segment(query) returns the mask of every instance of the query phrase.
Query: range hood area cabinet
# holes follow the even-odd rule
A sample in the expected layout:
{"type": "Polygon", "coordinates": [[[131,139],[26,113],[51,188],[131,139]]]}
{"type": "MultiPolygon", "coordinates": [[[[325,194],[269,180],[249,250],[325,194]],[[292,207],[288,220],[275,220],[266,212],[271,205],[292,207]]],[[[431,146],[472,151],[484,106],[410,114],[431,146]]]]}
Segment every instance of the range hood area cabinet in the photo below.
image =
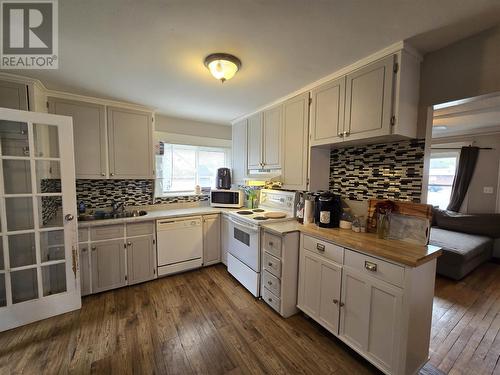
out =
{"type": "Polygon", "coordinates": [[[239,185],[244,185],[247,174],[247,124],[249,120],[245,119],[232,124],[232,184],[239,185]]]}
{"type": "Polygon", "coordinates": [[[260,112],[248,118],[247,141],[247,167],[249,171],[266,169],[273,170],[278,170],[282,168],[282,105],[279,105],[262,112],[260,112]]]}
{"type": "Polygon", "coordinates": [[[152,136],[153,128],[153,114],[149,112],[109,106],[87,102],[49,97],[48,102],[49,112],[73,117],[73,123],[76,178],[87,179],[150,179],[154,177],[152,136]]]}
{"type": "Polygon", "coordinates": [[[312,90],[311,121],[311,146],[345,143],[346,145],[370,142],[395,140],[416,137],[417,115],[419,88],[420,60],[406,51],[403,50],[357,69],[348,74],[331,81],[312,90]]]}

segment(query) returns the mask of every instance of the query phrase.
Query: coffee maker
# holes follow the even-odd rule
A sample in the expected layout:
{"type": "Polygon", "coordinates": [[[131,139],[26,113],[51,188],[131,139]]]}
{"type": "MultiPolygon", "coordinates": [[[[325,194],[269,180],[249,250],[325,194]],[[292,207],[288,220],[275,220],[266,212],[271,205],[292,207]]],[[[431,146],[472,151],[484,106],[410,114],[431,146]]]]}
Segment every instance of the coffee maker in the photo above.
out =
{"type": "Polygon", "coordinates": [[[330,192],[326,191],[321,193],[316,196],[315,219],[316,223],[319,227],[323,227],[330,228],[339,227],[340,219],[342,212],[342,205],[340,196],[334,194],[330,192]]]}
{"type": "Polygon", "coordinates": [[[220,168],[217,170],[216,183],[216,189],[226,189],[226,190],[231,188],[231,178],[230,169],[228,168],[220,168]]]}

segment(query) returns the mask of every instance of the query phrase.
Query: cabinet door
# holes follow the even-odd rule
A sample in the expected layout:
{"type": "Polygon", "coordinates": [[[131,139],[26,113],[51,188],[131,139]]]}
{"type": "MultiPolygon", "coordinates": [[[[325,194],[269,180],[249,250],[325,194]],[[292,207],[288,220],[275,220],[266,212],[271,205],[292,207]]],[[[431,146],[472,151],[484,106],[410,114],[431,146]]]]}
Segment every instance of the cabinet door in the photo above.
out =
{"type": "Polygon", "coordinates": [[[307,250],[301,249],[300,253],[299,276],[299,283],[298,306],[300,309],[313,318],[318,319],[319,315],[320,303],[321,273],[321,258],[315,254],[307,250]]]}
{"type": "Polygon", "coordinates": [[[0,81],[0,107],[14,109],[23,110],[28,111],[28,90],[27,85],[24,84],[6,81],[0,81]]]}
{"type": "Polygon", "coordinates": [[[248,122],[247,127],[248,127],[247,136],[247,159],[248,169],[262,169],[262,113],[258,113],[248,118],[248,122]]]}
{"type": "Polygon", "coordinates": [[[402,290],[398,288],[377,280],[373,280],[370,284],[369,291],[370,295],[369,320],[369,331],[366,351],[379,365],[385,369],[387,373],[397,373],[399,355],[399,339],[401,336],[400,322],[402,302],[402,290]]]}
{"type": "Polygon", "coordinates": [[[342,277],[342,284],[341,303],[342,301],[340,324],[340,336],[351,345],[361,350],[366,351],[368,338],[368,328],[370,301],[369,283],[364,276],[344,267],[342,277]]]}
{"type": "Polygon", "coordinates": [[[344,121],[345,97],[345,86],[346,78],[342,77],[312,90],[311,93],[312,97],[311,110],[311,146],[335,143],[343,141],[344,121]]]}
{"type": "Polygon", "coordinates": [[[220,220],[219,215],[212,215],[208,216],[203,216],[203,262],[204,266],[219,263],[221,259],[220,242],[220,220]]]}
{"type": "Polygon", "coordinates": [[[108,107],[107,111],[108,117],[109,159],[111,178],[137,179],[154,177],[153,169],[152,128],[152,114],[150,113],[119,108],[112,107],[108,107]]]}
{"type": "Polygon", "coordinates": [[[223,264],[227,266],[227,257],[229,242],[229,220],[226,216],[222,216],[221,231],[221,260],[223,264]]]}
{"type": "Polygon", "coordinates": [[[73,118],[73,130],[75,161],[75,170],[77,178],[88,179],[93,179],[106,178],[107,174],[106,167],[106,146],[107,140],[105,124],[105,107],[101,105],[90,103],[74,101],[56,98],[48,98],[49,112],[55,114],[69,116],[73,118]]]}
{"type": "Polygon", "coordinates": [[[232,184],[244,184],[244,181],[247,175],[247,119],[236,123],[232,127],[232,184]]]}
{"type": "Polygon", "coordinates": [[[283,140],[282,145],[283,149],[282,172],[283,188],[293,190],[307,190],[308,135],[308,129],[309,93],[298,96],[289,100],[283,104],[283,140]]]}
{"type": "Polygon", "coordinates": [[[262,141],[263,155],[263,167],[267,169],[281,169],[282,149],[282,105],[280,105],[263,112],[263,137],[262,141]]]}
{"type": "Polygon", "coordinates": [[[154,236],[149,235],[137,237],[127,239],[127,274],[128,284],[134,284],[154,279],[156,274],[156,262],[155,253],[156,255],[154,236]]]}
{"type": "Polygon", "coordinates": [[[346,141],[373,137],[387,135],[391,134],[392,99],[394,71],[393,73],[394,57],[392,55],[388,57],[371,64],[352,73],[347,76],[346,87],[346,99],[345,122],[344,128],[347,136],[346,141]]]}
{"type": "Polygon", "coordinates": [[[127,284],[126,278],[125,251],[123,239],[118,239],[114,240],[91,243],[92,279],[92,289],[94,293],[124,286],[127,284]]]}
{"type": "Polygon", "coordinates": [[[320,295],[319,318],[320,323],[334,333],[338,335],[339,331],[340,296],[341,286],[341,282],[342,268],[334,263],[329,261],[323,260],[321,264],[320,277],[320,288],[321,292],[320,295]]]}
{"type": "Polygon", "coordinates": [[[90,258],[89,253],[90,255],[90,250],[87,243],[80,243],[79,246],[79,260],[80,268],[81,290],[81,295],[83,296],[91,294],[91,287],[90,258]]]}

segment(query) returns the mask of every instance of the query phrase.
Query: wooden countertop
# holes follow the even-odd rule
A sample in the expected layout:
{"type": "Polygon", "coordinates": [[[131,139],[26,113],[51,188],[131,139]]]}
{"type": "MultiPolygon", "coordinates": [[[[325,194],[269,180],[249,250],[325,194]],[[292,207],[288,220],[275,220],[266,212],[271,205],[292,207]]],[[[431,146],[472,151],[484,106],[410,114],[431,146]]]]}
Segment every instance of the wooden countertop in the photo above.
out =
{"type": "Polygon", "coordinates": [[[376,234],[370,233],[357,233],[350,230],[335,228],[320,228],[313,224],[302,225],[295,221],[290,222],[272,223],[263,225],[264,228],[279,234],[284,234],[289,232],[298,231],[308,235],[334,243],[340,246],[385,259],[401,264],[412,267],[416,267],[432,260],[440,256],[442,252],[441,248],[431,245],[421,246],[402,241],[382,239],[379,239],[376,234]]]}

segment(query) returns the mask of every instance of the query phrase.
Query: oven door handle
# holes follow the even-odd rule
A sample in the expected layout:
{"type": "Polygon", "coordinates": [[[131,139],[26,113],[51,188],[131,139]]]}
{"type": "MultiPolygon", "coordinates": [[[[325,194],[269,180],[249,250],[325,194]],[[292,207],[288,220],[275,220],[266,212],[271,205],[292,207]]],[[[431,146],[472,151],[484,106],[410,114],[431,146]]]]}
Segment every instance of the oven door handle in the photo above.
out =
{"type": "Polygon", "coordinates": [[[230,221],[235,225],[246,229],[250,231],[257,232],[258,232],[258,228],[256,227],[249,226],[237,221],[236,221],[230,217],[228,217],[229,221],[230,221]]]}

